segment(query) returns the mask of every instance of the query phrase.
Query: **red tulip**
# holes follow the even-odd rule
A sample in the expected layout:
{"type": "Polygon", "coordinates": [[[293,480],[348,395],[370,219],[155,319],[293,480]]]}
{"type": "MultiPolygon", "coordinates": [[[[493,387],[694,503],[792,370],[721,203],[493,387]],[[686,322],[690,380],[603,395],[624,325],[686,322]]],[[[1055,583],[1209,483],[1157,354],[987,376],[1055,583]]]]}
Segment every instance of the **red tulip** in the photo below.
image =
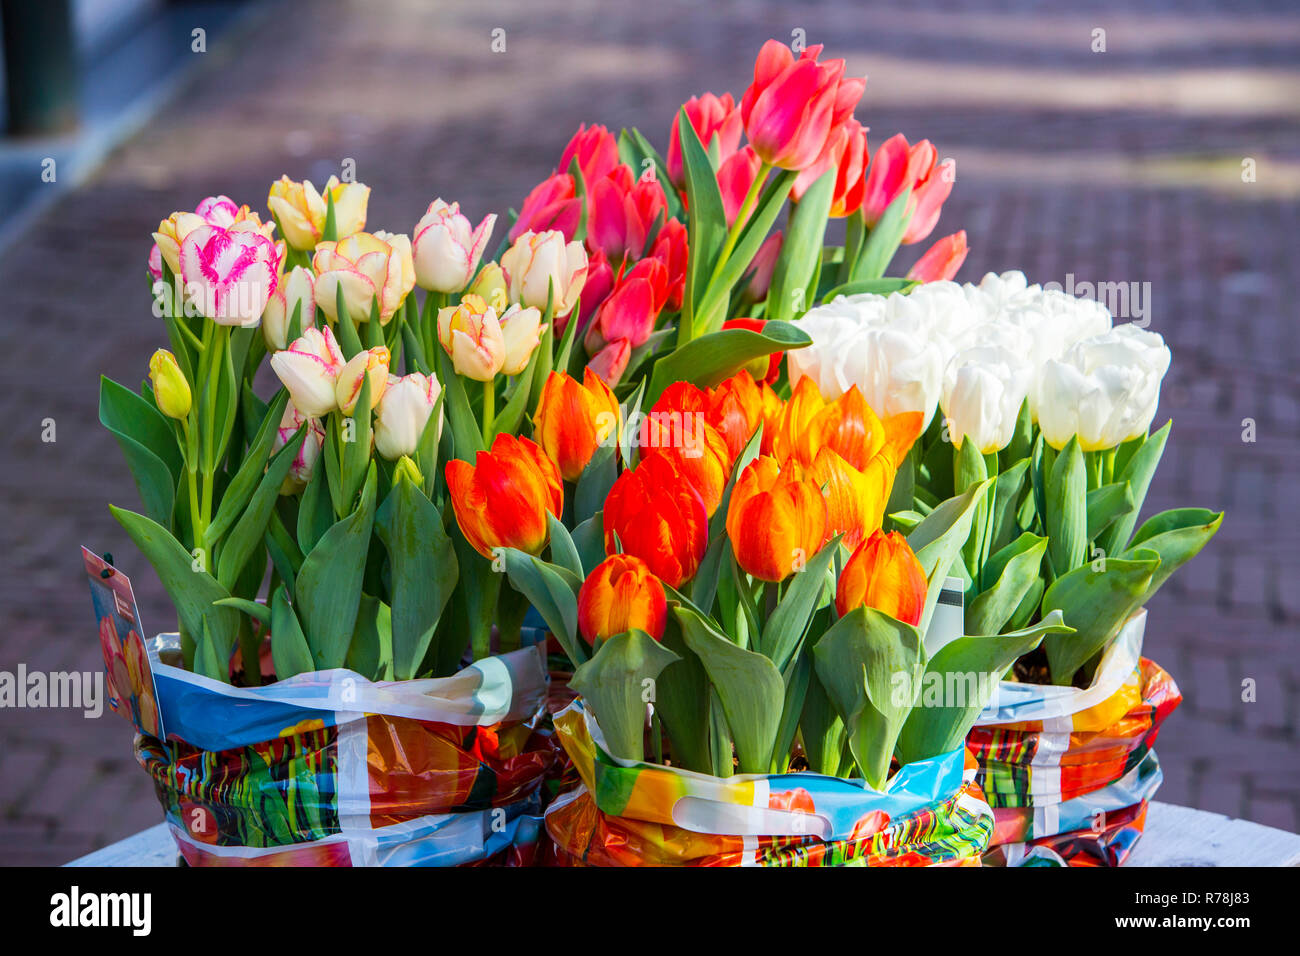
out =
{"type": "MultiPolygon", "coordinates": [[[[715,137],[718,145],[718,162],[724,162],[737,150],[742,132],[742,120],[731,95],[727,93],[719,97],[711,93],[706,93],[699,97],[693,97],[683,105],[690,123],[707,151],[715,137]]],[[[681,189],[685,183],[685,178],[678,124],[680,112],[673,117],[666,163],[670,180],[681,189]]]]}
{"type": "Polygon", "coordinates": [[[618,280],[587,329],[584,341],[589,355],[602,350],[605,343],[621,339],[627,340],[632,347],[640,346],[648,339],[665,304],[668,294],[667,269],[659,259],[642,259],[628,273],[618,280]]]}
{"type": "Polygon", "coordinates": [[[656,236],[650,255],[663,263],[667,270],[668,280],[667,307],[673,311],[679,310],[682,304],[688,261],[688,237],[686,228],[677,218],[670,218],[656,236]]]}
{"type": "Polygon", "coordinates": [[[582,202],[576,195],[576,187],[573,178],[565,172],[552,175],[537,185],[524,200],[519,217],[509,232],[511,242],[526,232],[540,233],[550,230],[558,230],[564,234],[566,242],[571,240],[581,218],[582,202]]]}
{"type": "Polygon", "coordinates": [[[496,547],[511,547],[533,554],[540,553],[549,538],[547,512],[559,517],[563,509],[563,488],[557,467],[538,445],[525,438],[518,438],[504,433],[497,436],[490,451],[478,451],[474,465],[459,459],[447,463],[445,470],[447,485],[457,523],[469,543],[485,557],[491,557],[496,547]]]}
{"type": "Polygon", "coordinates": [[[942,206],[950,194],[954,184],[954,167],[951,160],[941,164],[936,163],[937,152],[927,140],[914,148],[914,166],[918,171],[914,181],[911,206],[912,214],[902,239],[902,244],[913,244],[926,238],[930,235],[938,221],[942,206]]]}
{"type": "Polygon", "coordinates": [[[660,219],[666,215],[666,198],[660,183],[651,179],[632,180],[632,170],[626,166],[618,166],[614,173],[596,182],[590,189],[587,245],[590,250],[603,250],[612,263],[639,258],[644,252],[647,238],[660,219]]]}
{"type": "Polygon", "coordinates": [[[607,385],[588,366],[581,383],[562,372],[551,372],[542,389],[534,419],[534,436],[567,481],[577,481],[600,445],[609,439],[620,419],[619,404],[607,385]]]}
{"type": "Polygon", "coordinates": [[[821,46],[810,47],[796,60],[789,48],[775,40],[770,40],[762,47],[755,64],[754,81],[743,96],[741,108],[746,135],[763,162],[783,169],[802,170],[817,160],[834,128],[848,120],[865,87],[865,79],[844,79],[844,61],[837,59],[818,64],[821,46]]]}
{"type": "Polygon", "coordinates": [[[913,626],[919,625],[927,598],[927,583],[923,569],[906,540],[899,533],[876,530],[857,548],[843,569],[837,586],[836,609],[841,616],[859,607],[866,606],[879,610],[913,626]]]}
{"type": "Polygon", "coordinates": [[[908,205],[911,215],[902,242],[909,245],[928,237],[937,222],[942,205],[950,193],[953,185],[952,162],[937,164],[937,151],[927,139],[909,147],[905,137],[898,133],[884,142],[868,166],[862,210],[867,226],[875,225],[891,203],[908,188],[912,190],[908,205]]]}
{"type": "Polygon", "coordinates": [[[570,140],[561,156],[556,172],[569,173],[572,162],[576,159],[588,190],[597,181],[609,175],[620,162],[617,140],[604,126],[596,125],[588,127],[583,124],[570,140]]]}
{"type": "Polygon", "coordinates": [[[907,274],[907,278],[923,282],[929,282],[951,280],[956,274],[966,258],[968,251],[966,235],[964,230],[938,240],[924,253],[907,274]]]}
{"type": "Polygon", "coordinates": [[[719,504],[730,474],[733,458],[728,441],[715,426],[710,395],[690,383],[680,382],[668,386],[646,417],[637,439],[645,457],[657,453],[671,459],[679,471],[702,496],[708,516],[712,516],[719,504]]]}
{"type": "Polygon", "coordinates": [[[666,598],[662,585],[644,561],[631,554],[616,554],[608,557],[591,572],[582,585],[578,597],[578,622],[581,633],[590,644],[598,638],[605,640],[633,629],[642,630],[657,640],[661,638],[666,624],[666,598]]]}
{"type": "MultiPolygon", "coordinates": [[[[589,258],[587,276],[581,292],[581,308],[577,333],[581,334],[588,329],[592,318],[613,289],[615,278],[614,270],[603,252],[598,251],[589,258]]],[[[568,318],[556,320],[556,336],[563,336],[568,318]]]]}
{"type": "Polygon", "coordinates": [[[621,542],[623,553],[641,558],[655,575],[674,589],[693,577],[708,545],[708,520],[702,497],[666,456],[650,454],[634,468],[623,472],[616,480],[605,501],[603,516],[607,552],[614,553],[621,542]]]}
{"type": "Polygon", "coordinates": [[[763,401],[758,387],[749,371],[743,370],[729,378],[707,393],[708,403],[707,417],[709,422],[724,438],[733,461],[738,457],[762,421],[763,413],[763,401]]]}

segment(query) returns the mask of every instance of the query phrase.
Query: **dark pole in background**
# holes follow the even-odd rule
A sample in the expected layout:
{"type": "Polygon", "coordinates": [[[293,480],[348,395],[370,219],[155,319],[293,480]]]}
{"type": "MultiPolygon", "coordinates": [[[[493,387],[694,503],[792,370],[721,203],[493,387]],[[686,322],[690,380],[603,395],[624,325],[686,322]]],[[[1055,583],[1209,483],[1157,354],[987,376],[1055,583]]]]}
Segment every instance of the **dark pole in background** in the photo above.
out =
{"type": "Polygon", "coordinates": [[[70,0],[0,0],[0,12],[3,16],[3,40],[8,118],[7,132],[11,134],[38,134],[64,131],[77,125],[77,74],[70,0]]]}

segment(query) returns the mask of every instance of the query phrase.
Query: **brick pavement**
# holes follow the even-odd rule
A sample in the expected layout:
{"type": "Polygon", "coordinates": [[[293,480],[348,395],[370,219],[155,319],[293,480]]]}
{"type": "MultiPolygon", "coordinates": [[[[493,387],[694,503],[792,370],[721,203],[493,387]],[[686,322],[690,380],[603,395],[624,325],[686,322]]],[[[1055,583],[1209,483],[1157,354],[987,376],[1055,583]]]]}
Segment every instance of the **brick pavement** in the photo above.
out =
{"type": "MultiPolygon", "coordinates": [[[[106,502],[135,504],[136,495],[116,446],[96,422],[97,373],[133,382],[163,335],[150,315],[142,268],[158,218],[218,192],[262,207],[268,183],[282,172],[321,181],[347,156],[372,188],[371,224],[405,232],[434,195],[459,200],[472,216],[512,206],[547,171],[579,121],[638,125],[661,142],[674,107],[693,92],[743,88],[750,59],[764,39],[799,28],[871,78],[861,116],[875,142],[896,130],[929,137],[958,162],[959,180],[938,231],[967,228],[973,250],[960,278],[1019,266],[1035,280],[1150,281],[1154,325],[1176,356],[1161,410],[1176,426],[1149,504],[1225,507],[1229,515],[1216,541],[1152,603],[1147,650],[1175,674],[1187,700],[1161,733],[1164,799],[1300,830],[1300,761],[1296,760],[1300,665],[1295,643],[1300,604],[1292,583],[1300,562],[1293,479],[1300,470],[1300,403],[1293,253],[1300,217],[1298,105],[1278,90],[1299,80],[1300,18],[1290,3],[1231,4],[1159,0],[1130,15],[1124,5],[953,0],[902,7],[888,2],[812,3],[791,14],[781,2],[606,4],[560,0],[430,3],[317,3],[311,16],[274,20],[206,53],[182,94],[0,258],[5,372],[0,488],[3,497],[0,668],[90,669],[98,656],[76,545],[112,550],[135,579],[147,625],[170,627],[167,604],[145,563],[107,513],[106,502]],[[1259,182],[1243,185],[1237,172],[1243,156],[1259,160],[1259,182]],[[1107,54],[1089,51],[1092,28],[1107,30],[1107,54]],[[56,419],[57,442],[41,443],[41,419],[56,419]],[[491,30],[506,29],[506,53],[490,52],[491,30]],[[1242,418],[1255,419],[1258,441],[1242,443],[1242,418]],[[1242,702],[1242,680],[1255,681],[1255,703],[1242,702]]],[[[157,821],[160,812],[119,719],[84,720],[77,712],[0,710],[0,863],[59,863],[157,821]]]]}

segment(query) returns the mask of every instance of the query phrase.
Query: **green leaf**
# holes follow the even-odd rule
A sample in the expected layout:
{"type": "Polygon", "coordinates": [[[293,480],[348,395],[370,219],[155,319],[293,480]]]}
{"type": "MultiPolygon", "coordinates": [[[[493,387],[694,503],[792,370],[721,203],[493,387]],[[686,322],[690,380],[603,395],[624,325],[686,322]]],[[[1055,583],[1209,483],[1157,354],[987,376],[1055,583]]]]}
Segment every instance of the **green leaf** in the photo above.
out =
{"type": "Polygon", "coordinates": [[[1051,636],[1044,643],[1053,682],[1059,685],[1070,685],[1076,671],[1110,641],[1130,615],[1140,606],[1160,565],[1160,553],[1154,550],[1139,548],[1129,552],[1124,559],[1104,558],[1104,570],[1096,570],[1091,562],[1057,578],[1047,589],[1042,602],[1043,615],[1060,608],[1067,623],[1076,628],[1076,634],[1051,636]]]}
{"type": "Polygon", "coordinates": [[[844,724],[813,666],[800,717],[799,729],[810,771],[833,776],[838,774],[845,743],[845,729],[844,724]]]}
{"type": "Polygon", "coordinates": [[[289,602],[286,589],[282,584],[273,595],[271,609],[271,650],[273,664],[277,680],[282,680],[301,673],[309,673],[315,670],[312,655],[297,617],[289,602]]]}
{"type": "Polygon", "coordinates": [[[871,227],[858,259],[850,275],[850,281],[861,279],[877,279],[883,276],[898,248],[911,217],[908,207],[913,192],[908,188],[889,205],[875,226],[871,227]]]}
{"type": "Polygon", "coordinates": [[[265,604],[244,598],[232,597],[221,599],[213,602],[215,606],[232,607],[269,628],[272,620],[271,608],[265,604]]]}
{"type": "Polygon", "coordinates": [[[807,311],[813,304],[815,286],[809,291],[821,257],[830,207],[834,195],[837,170],[833,168],[823,173],[803,194],[799,202],[792,207],[779,256],[775,265],[767,299],[767,316],[776,319],[788,319],[807,311]]]}
{"type": "MultiPolygon", "coordinates": [[[[814,613],[821,604],[827,585],[827,572],[840,546],[841,535],[836,535],[794,575],[776,608],[763,626],[758,647],[763,654],[773,661],[778,670],[784,672],[787,664],[799,651],[814,613]]],[[[834,578],[829,583],[833,593],[834,578]]]]}
{"type": "Polygon", "coordinates": [[[1105,485],[1087,492],[1087,536],[1090,541],[1094,541],[1121,516],[1129,513],[1135,508],[1130,482],[1124,481],[1105,485]]]}
{"type": "Polygon", "coordinates": [[[212,642],[206,651],[201,645],[198,650],[210,653],[219,666],[214,678],[229,682],[228,663],[236,643],[240,624],[240,614],[232,608],[212,607],[214,602],[232,596],[208,571],[195,569],[195,560],[165,528],[145,516],[110,506],[110,511],[153,565],[176,610],[180,627],[188,634],[203,635],[205,614],[211,625],[204,642],[212,642]]]}
{"type": "Polygon", "coordinates": [[[549,532],[552,563],[564,568],[580,580],[584,578],[583,565],[575,544],[563,523],[550,512],[546,514],[549,532]]]}
{"type": "Polygon", "coordinates": [[[1029,459],[1025,457],[1016,461],[996,476],[993,510],[990,516],[992,531],[990,546],[991,551],[999,550],[1009,544],[1018,529],[1016,514],[1019,501],[1028,475],[1029,459]]]}
{"type": "Polygon", "coordinates": [[[344,666],[357,617],[376,506],[376,473],[372,464],[361,494],[361,500],[354,511],[334,524],[307,555],[296,580],[295,590],[296,606],[305,631],[316,669],[323,670],[344,666]]]}
{"type": "MultiPolygon", "coordinates": [[[[1113,523],[1106,533],[1100,545],[1107,554],[1118,553],[1131,545],[1129,540],[1144,502],[1152,478],[1162,456],[1172,423],[1168,421],[1161,429],[1147,437],[1146,441],[1134,451],[1116,480],[1129,482],[1134,503],[1133,509],[1113,523]]],[[[1126,443],[1121,450],[1128,448],[1126,443]]]]}
{"type": "Polygon", "coordinates": [[[788,771],[793,744],[812,674],[812,660],[810,654],[800,653],[783,672],[785,683],[785,697],[771,767],[773,772],[782,773],[788,771]]]}
{"type": "Polygon", "coordinates": [[[617,442],[610,440],[598,446],[587,465],[578,479],[573,501],[575,521],[582,522],[603,509],[604,502],[618,475],[617,442]]]}
{"type": "Polygon", "coordinates": [[[947,753],[961,746],[980,712],[988,702],[1001,677],[1016,659],[1036,648],[1047,634],[1070,634],[1073,629],[1063,624],[1060,612],[1054,611],[1033,628],[1001,635],[960,637],[943,646],[926,667],[920,692],[904,724],[898,740],[899,763],[905,764],[947,753]]]}
{"type": "Polygon", "coordinates": [[[353,416],[342,418],[341,428],[345,428],[350,420],[353,424],[352,439],[343,441],[343,452],[341,477],[345,503],[349,508],[360,490],[370,468],[373,443],[372,438],[371,389],[369,372],[363,376],[353,416]]]}
{"type": "Polygon", "coordinates": [[[218,579],[225,588],[232,589],[254,549],[263,539],[281,487],[305,438],[307,425],[304,424],[290,441],[273,457],[242,515],[236,523],[217,556],[218,579]]]}
{"type": "Polygon", "coordinates": [[[376,529],[388,554],[391,571],[391,627],[395,680],[410,680],[417,676],[444,610],[458,581],[459,567],[450,538],[444,530],[440,513],[419,487],[403,472],[376,514],[376,529]]]}
{"type": "Polygon", "coordinates": [[[514,548],[503,548],[501,553],[505,561],[505,568],[511,584],[519,593],[523,594],[541,615],[575,667],[585,663],[589,656],[579,636],[577,613],[577,595],[583,581],[569,569],[548,563],[535,556],[514,548]]]}
{"type": "Polygon", "coordinates": [[[1177,569],[1197,555],[1217,532],[1222,523],[1223,513],[1200,508],[1181,508],[1162,512],[1144,522],[1133,538],[1133,547],[1121,557],[1130,559],[1138,549],[1157,551],[1162,559],[1141,602],[1148,603],[1156,592],[1177,569]]]}
{"type": "Polygon", "coordinates": [[[822,303],[831,303],[836,297],[866,294],[886,296],[895,292],[908,292],[920,283],[914,280],[903,278],[877,278],[875,279],[861,279],[840,284],[828,290],[821,298],[822,303]]]}
{"type": "Polygon", "coordinates": [[[1051,468],[1046,486],[1046,525],[1049,542],[1048,559],[1054,575],[1058,577],[1081,566],[1087,556],[1087,512],[1086,503],[1087,481],[1083,457],[1076,436],[1072,438],[1057,456],[1051,468]]]}
{"type": "Polygon", "coordinates": [[[334,513],[327,486],[326,468],[318,462],[303,492],[299,505],[296,524],[297,544],[303,553],[309,553],[333,523],[334,513]]]}
{"type": "Polygon", "coordinates": [[[712,624],[690,608],[678,604],[671,609],[681,626],[684,642],[700,659],[711,683],[719,698],[733,739],[741,773],[766,773],[773,754],[785,696],[785,685],[780,673],[768,658],[737,646],[716,630],[712,624]]]}
{"type": "Polygon", "coordinates": [[[355,624],[344,666],[372,680],[394,680],[391,608],[376,597],[362,593],[355,624]]]}
{"type": "Polygon", "coordinates": [[[603,511],[597,511],[594,515],[577,525],[571,535],[572,542],[578,554],[584,579],[606,558],[603,527],[603,511]]]}
{"type": "Polygon", "coordinates": [[[453,437],[456,457],[474,463],[478,451],[485,450],[480,429],[466,393],[463,381],[455,372],[451,359],[444,348],[435,349],[439,380],[442,384],[444,404],[453,437]]]}
{"type": "Polygon", "coordinates": [[[990,560],[988,569],[997,573],[995,584],[976,597],[967,608],[965,614],[965,630],[972,635],[999,634],[1041,575],[1042,559],[1047,547],[1047,539],[1026,532],[990,560]]]}
{"type": "Polygon", "coordinates": [[[651,408],[664,390],[673,382],[686,381],[703,388],[715,386],[757,358],[776,352],[805,347],[811,344],[811,338],[795,324],[773,320],[764,326],[762,333],[736,328],[709,333],[689,341],[661,359],[655,364],[645,402],[651,408]]]}
{"type": "Polygon", "coordinates": [[[661,644],[679,658],[664,668],[657,683],[654,707],[670,737],[674,764],[696,772],[708,774],[713,770],[710,746],[711,696],[708,676],[700,659],[685,643],[679,623],[674,615],[668,615],[661,644]]]}
{"type": "Polygon", "coordinates": [[[920,624],[920,633],[925,634],[944,582],[970,533],[975,513],[994,479],[988,479],[945,501],[931,511],[906,537],[920,564],[928,582],[927,600],[920,624]]]}
{"type": "Polygon", "coordinates": [[[278,431],[278,427],[289,398],[287,390],[282,388],[260,419],[261,423],[238,469],[223,493],[215,515],[204,536],[204,543],[210,549],[217,545],[247,506],[255,491],[262,482],[278,431]]]}
{"type": "Polygon", "coordinates": [[[633,630],[607,639],[594,656],[576,668],[569,683],[597,718],[611,756],[622,759],[639,761],[644,759],[644,730],[647,711],[646,704],[654,700],[657,680],[666,666],[681,659],[643,631],[633,630]]]}
{"type": "Polygon", "coordinates": [[[145,510],[152,519],[167,528],[171,528],[177,485],[181,476],[180,451],[172,430],[167,421],[149,402],[106,377],[101,376],[99,420],[113,433],[126,459],[145,510]]]}
{"type": "Polygon", "coordinates": [[[501,433],[514,435],[519,433],[520,426],[528,409],[532,392],[541,386],[535,386],[535,379],[540,358],[548,342],[542,342],[534,351],[525,369],[514,381],[511,396],[493,419],[490,430],[493,437],[501,433]]]}
{"type": "Polygon", "coordinates": [[[691,240],[689,244],[686,283],[683,299],[682,318],[683,341],[693,338],[694,330],[690,327],[695,305],[702,302],[718,255],[725,241],[727,229],[725,213],[714,169],[684,108],[678,112],[677,120],[688,203],[688,229],[691,240]]]}
{"type": "Polygon", "coordinates": [[[885,784],[898,736],[911,710],[925,664],[925,653],[920,632],[914,627],[870,607],[861,607],[840,618],[812,648],[817,675],[846,726],[851,751],[868,785],[879,791],[885,784]]]}

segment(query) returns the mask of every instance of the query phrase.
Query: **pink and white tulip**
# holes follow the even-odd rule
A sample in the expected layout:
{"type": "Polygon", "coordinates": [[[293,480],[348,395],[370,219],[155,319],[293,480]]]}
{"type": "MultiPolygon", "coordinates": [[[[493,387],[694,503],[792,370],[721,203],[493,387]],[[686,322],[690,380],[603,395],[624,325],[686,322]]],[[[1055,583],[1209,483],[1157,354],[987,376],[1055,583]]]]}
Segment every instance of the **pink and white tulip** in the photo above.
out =
{"type": "Polygon", "coordinates": [[[316,302],[331,321],[337,322],[337,291],[341,286],[346,311],[354,323],[369,322],[372,302],[377,299],[380,323],[386,326],[415,285],[415,273],[410,242],[407,236],[380,232],[374,234],[359,232],[336,242],[326,241],[318,244],[312,262],[313,269],[317,275],[315,289],[316,302]]]}
{"type": "Polygon", "coordinates": [[[559,319],[568,315],[581,294],[587,276],[588,258],[581,242],[565,242],[564,235],[556,230],[540,233],[526,232],[502,255],[500,264],[506,276],[511,300],[524,305],[544,310],[553,291],[553,317],[559,319]]]}
{"type": "Polygon", "coordinates": [[[506,349],[504,334],[495,310],[481,296],[466,294],[458,305],[441,309],[438,314],[438,334],[440,343],[451,358],[455,372],[478,381],[491,381],[502,368],[505,361],[506,349]]]}
{"type": "Polygon", "coordinates": [[[337,407],[336,383],[345,364],[343,355],[328,325],[323,329],[309,328],[285,350],[274,353],[270,360],[272,368],[289,393],[292,403],[304,414],[311,417],[321,417],[337,407]]]}
{"type": "Polygon", "coordinates": [[[289,443],[304,422],[308,426],[302,443],[280,488],[280,494],[287,495],[302,491],[310,481],[325,440],[325,430],[319,420],[305,415],[291,402],[287,404],[278,428],[272,451],[273,455],[289,443]]]}
{"type": "Polygon", "coordinates": [[[351,416],[355,412],[363,383],[368,379],[370,384],[369,410],[374,408],[382,398],[388,386],[391,353],[387,347],[377,346],[359,353],[348,360],[340,371],[335,386],[335,396],[338,407],[346,415],[351,416]]]}
{"type": "Polygon", "coordinates": [[[195,229],[185,237],[180,253],[180,271],[187,299],[204,315],[221,325],[251,327],[257,324],[276,288],[280,265],[278,252],[274,243],[259,231],[230,229],[205,224],[195,229]]]}
{"type": "Polygon", "coordinates": [[[470,284],[492,232],[496,219],[496,214],[487,215],[475,228],[461,212],[457,203],[448,204],[439,198],[434,200],[413,231],[412,245],[416,282],[423,289],[445,293],[461,292],[470,284]]]}
{"type": "Polygon", "coordinates": [[[310,269],[298,265],[286,275],[280,277],[275,291],[269,299],[262,317],[262,328],[267,347],[271,351],[284,350],[288,344],[288,327],[295,310],[300,310],[300,332],[315,326],[315,278],[310,269]]]}

